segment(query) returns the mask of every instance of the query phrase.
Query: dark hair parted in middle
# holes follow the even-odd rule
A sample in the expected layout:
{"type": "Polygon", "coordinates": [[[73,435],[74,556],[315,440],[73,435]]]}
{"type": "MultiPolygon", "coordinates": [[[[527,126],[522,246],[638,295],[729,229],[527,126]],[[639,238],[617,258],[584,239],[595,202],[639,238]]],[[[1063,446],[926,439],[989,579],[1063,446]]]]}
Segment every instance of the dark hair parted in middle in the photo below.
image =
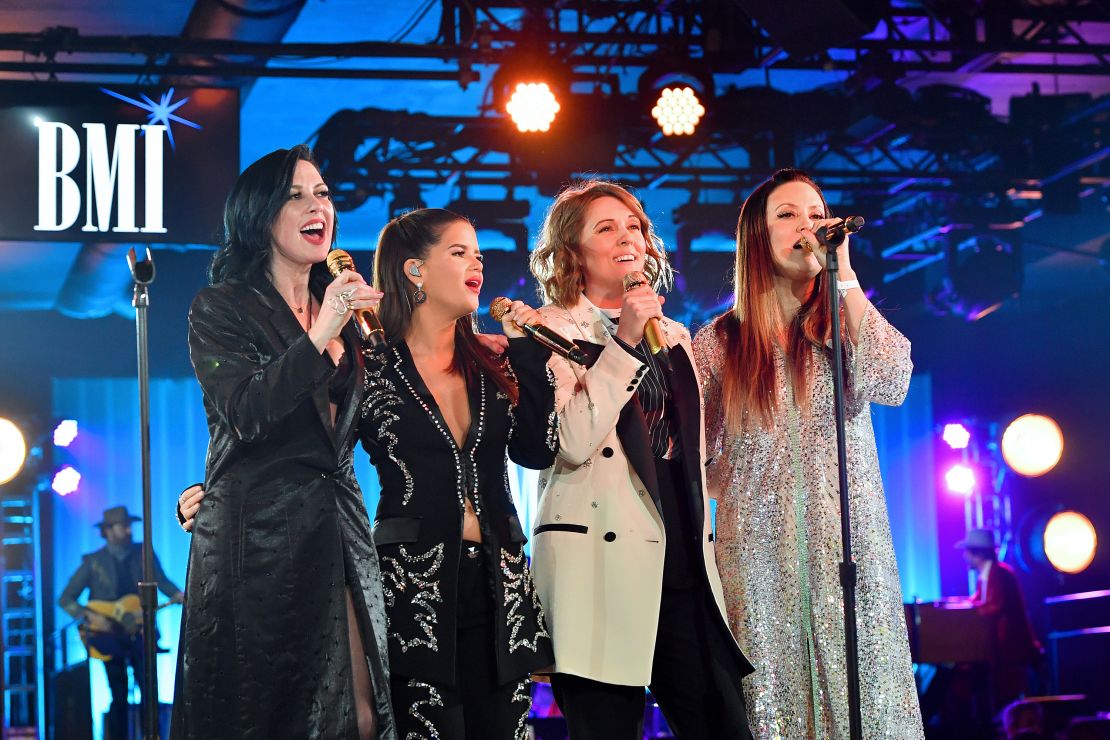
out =
{"type": "MultiPolygon", "coordinates": [[[[445,209],[423,208],[408,212],[391,220],[380,232],[374,258],[373,285],[384,294],[378,310],[386,337],[392,342],[403,339],[412,322],[413,312],[417,309],[411,283],[404,275],[404,263],[411,259],[426,259],[429,251],[442,237],[445,230],[454,223],[470,221],[463,216],[445,209]]],[[[476,339],[477,322],[475,313],[456,320],[454,370],[462,375],[469,385],[478,380],[478,373],[485,371],[502,391],[506,392],[515,404],[518,394],[515,384],[506,374],[502,361],[494,357],[476,339]]]]}

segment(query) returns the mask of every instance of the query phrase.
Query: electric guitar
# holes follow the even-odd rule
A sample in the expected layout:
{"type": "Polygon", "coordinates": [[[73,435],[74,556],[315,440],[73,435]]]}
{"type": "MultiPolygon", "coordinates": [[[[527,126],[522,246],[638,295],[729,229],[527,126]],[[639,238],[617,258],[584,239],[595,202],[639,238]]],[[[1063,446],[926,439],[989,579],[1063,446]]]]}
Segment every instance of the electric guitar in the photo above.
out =
{"type": "MultiPolygon", "coordinates": [[[[109,630],[94,629],[87,621],[78,624],[78,632],[91,658],[107,661],[125,654],[131,638],[138,634],[142,628],[142,610],[139,595],[129,594],[115,601],[91,600],[86,603],[84,608],[106,618],[109,624],[109,630]]],[[[157,606],[156,611],[180,602],[168,601],[157,606]]]]}

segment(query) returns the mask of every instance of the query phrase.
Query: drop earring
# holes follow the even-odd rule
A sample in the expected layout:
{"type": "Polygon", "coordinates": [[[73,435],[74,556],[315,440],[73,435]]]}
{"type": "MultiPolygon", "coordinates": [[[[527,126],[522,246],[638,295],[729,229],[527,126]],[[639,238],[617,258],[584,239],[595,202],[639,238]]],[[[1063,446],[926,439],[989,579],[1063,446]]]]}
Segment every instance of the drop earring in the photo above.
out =
{"type": "Polygon", "coordinates": [[[425,303],[427,299],[427,293],[423,289],[423,283],[421,282],[416,283],[416,290],[413,296],[414,304],[419,305],[425,303]]]}

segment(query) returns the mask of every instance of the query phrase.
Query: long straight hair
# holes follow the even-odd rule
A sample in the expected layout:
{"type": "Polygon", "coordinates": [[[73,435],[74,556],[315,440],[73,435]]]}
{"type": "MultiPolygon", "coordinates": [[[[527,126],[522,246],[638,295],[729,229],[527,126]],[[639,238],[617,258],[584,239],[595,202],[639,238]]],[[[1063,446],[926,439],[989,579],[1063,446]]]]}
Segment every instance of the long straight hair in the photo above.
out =
{"type": "Polygon", "coordinates": [[[734,281],[734,306],[714,321],[714,328],[725,345],[725,364],[721,372],[722,400],[727,428],[735,434],[741,431],[745,416],[751,415],[764,429],[772,425],[777,409],[775,366],[775,347],[782,346],[797,405],[804,410],[808,394],[813,349],[823,350],[831,335],[831,319],[828,306],[828,287],[824,272],[819,273],[808,296],[793,316],[783,315],[774,287],[775,270],[767,218],[767,206],[770,195],[781,185],[791,182],[802,182],[812,187],[820,196],[826,217],[832,217],[822,191],[809,175],[798,169],[782,169],[757,187],[743,203],[738,221],[734,281]]]}
{"type": "MultiPolygon", "coordinates": [[[[402,340],[411,325],[416,304],[411,282],[404,275],[404,263],[410,259],[426,259],[430,248],[439,241],[447,227],[458,222],[470,223],[465,217],[444,209],[424,208],[411,211],[391,220],[380,232],[374,257],[373,285],[385,293],[378,310],[385,335],[392,341],[402,340]]],[[[517,386],[509,378],[502,361],[497,359],[476,340],[476,314],[471,314],[456,319],[452,370],[463,376],[468,385],[477,383],[482,372],[488,374],[499,388],[516,404],[518,396],[517,386]]]]}

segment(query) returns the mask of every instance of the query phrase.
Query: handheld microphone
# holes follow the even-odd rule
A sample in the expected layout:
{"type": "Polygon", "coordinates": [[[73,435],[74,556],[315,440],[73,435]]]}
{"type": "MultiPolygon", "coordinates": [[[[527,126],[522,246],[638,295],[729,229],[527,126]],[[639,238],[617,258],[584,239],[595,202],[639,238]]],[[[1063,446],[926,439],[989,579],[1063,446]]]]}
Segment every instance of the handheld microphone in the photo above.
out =
{"type": "MultiPolygon", "coordinates": [[[[366,350],[374,350],[384,346],[386,342],[384,330],[379,318],[374,310],[370,308],[354,309],[354,317],[355,323],[366,350]]],[[[354,271],[354,263],[349,253],[341,249],[334,249],[327,255],[326,262],[329,272],[335,277],[348,270],[354,271]]]]}
{"type": "Polygon", "coordinates": [[[838,224],[830,226],[823,226],[819,228],[814,232],[818,239],[828,246],[836,247],[842,244],[847,234],[859,232],[865,224],[865,220],[859,216],[851,216],[844,219],[838,224]]]}
{"type": "MultiPolygon", "coordinates": [[[[585,366],[588,362],[588,357],[577,345],[541,322],[537,321],[523,326],[516,325],[534,340],[563,357],[580,365],[585,366]]],[[[501,322],[511,306],[511,300],[506,297],[499,297],[494,299],[489,308],[489,314],[494,320],[501,322]]]]}
{"type": "MultiPolygon", "coordinates": [[[[669,353],[658,318],[653,317],[647,320],[644,329],[644,337],[651,353],[663,361],[669,369],[669,353]]],[[[642,285],[647,285],[648,281],[641,271],[631,271],[623,277],[623,287],[626,292],[642,285]]]]}

